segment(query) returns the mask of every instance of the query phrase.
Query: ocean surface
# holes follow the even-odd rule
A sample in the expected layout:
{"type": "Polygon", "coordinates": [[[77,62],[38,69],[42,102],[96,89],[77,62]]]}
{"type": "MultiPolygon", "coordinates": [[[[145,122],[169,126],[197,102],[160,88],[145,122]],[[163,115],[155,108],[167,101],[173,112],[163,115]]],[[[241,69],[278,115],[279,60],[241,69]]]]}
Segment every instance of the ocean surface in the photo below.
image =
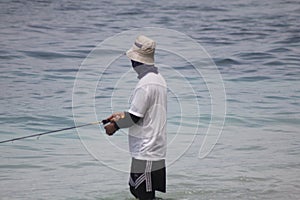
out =
{"type": "MultiPolygon", "coordinates": [[[[166,51],[162,48],[156,51],[157,66],[168,82],[168,121],[167,194],[156,194],[164,199],[188,200],[295,199],[300,199],[300,25],[300,3],[296,0],[274,0],[270,1],[250,0],[226,1],[157,1],[51,0],[0,0],[0,7],[0,141],[17,137],[80,125],[105,118],[113,111],[128,109],[128,100],[137,80],[128,60],[121,52],[126,48],[130,48],[136,36],[129,31],[135,30],[143,34],[152,29],[151,35],[158,40],[158,46],[163,43],[175,47],[177,52],[166,51]],[[203,56],[198,54],[186,39],[173,43],[174,36],[161,38],[170,31],[201,45],[203,56]],[[225,111],[224,115],[215,116],[223,125],[221,134],[208,134],[214,113],[225,111]],[[211,78],[207,80],[203,55],[215,64],[211,78]],[[211,148],[204,156],[200,155],[203,142],[211,139],[211,148]],[[224,86],[224,93],[210,93],[218,87],[208,87],[215,80],[215,86],[224,86]],[[190,66],[194,63],[202,63],[198,69],[199,74],[190,66]],[[184,51],[192,57],[188,59],[179,55],[184,51]],[[220,75],[218,79],[213,79],[215,75],[220,75]],[[123,35],[130,39],[122,40],[123,35]]],[[[0,199],[74,199],[125,200],[133,199],[128,190],[129,157],[126,130],[119,131],[112,137],[105,136],[103,127],[94,125],[23,140],[0,144],[0,199]]]]}

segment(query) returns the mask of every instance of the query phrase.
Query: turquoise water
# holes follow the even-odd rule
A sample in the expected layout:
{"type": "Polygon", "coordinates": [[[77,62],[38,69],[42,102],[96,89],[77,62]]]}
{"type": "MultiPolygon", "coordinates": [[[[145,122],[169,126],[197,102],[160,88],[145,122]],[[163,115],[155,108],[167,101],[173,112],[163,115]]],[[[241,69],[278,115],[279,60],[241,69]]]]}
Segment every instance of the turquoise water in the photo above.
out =
{"type": "MultiPolygon", "coordinates": [[[[186,89],[169,91],[168,124],[169,141],[179,141],[168,150],[168,171],[167,194],[158,194],[166,199],[300,199],[300,176],[299,170],[300,140],[299,136],[300,112],[299,62],[300,44],[299,30],[300,22],[300,4],[296,1],[214,1],[205,2],[191,1],[152,2],[148,1],[137,2],[109,1],[0,1],[0,35],[1,39],[0,60],[1,77],[0,118],[0,140],[74,126],[73,89],[76,75],[84,60],[99,43],[112,36],[123,31],[146,26],[172,29],[186,34],[202,45],[215,63],[222,76],[226,93],[226,121],[220,138],[210,154],[200,160],[198,155],[211,115],[210,96],[203,79],[195,77],[193,71],[189,71],[190,64],[182,59],[162,51],[158,51],[160,66],[171,85],[177,82],[179,74],[170,74],[165,66],[171,66],[188,79],[196,91],[200,115],[191,112],[191,116],[185,116],[179,132],[175,134],[180,122],[180,110],[176,96],[183,97],[184,101],[192,105],[196,102],[186,89]],[[200,126],[195,138],[191,137],[190,129],[200,126]]],[[[131,199],[127,188],[129,157],[126,152],[127,144],[126,130],[107,140],[101,127],[93,126],[78,132],[74,130],[5,144],[1,144],[0,185],[1,199],[131,199]],[[112,142],[116,146],[108,146],[106,141],[112,142]]],[[[126,89],[135,85],[135,76],[131,70],[132,78],[120,83],[115,92],[116,98],[113,105],[110,104],[110,94],[114,88],[110,85],[97,84],[95,105],[97,117],[106,117],[114,109],[126,109],[129,95],[126,89]]],[[[115,67],[105,73],[102,80],[110,83],[119,77],[118,73],[127,71],[128,60],[123,56],[113,63],[115,67]]],[[[183,41],[178,47],[188,48],[183,41]]],[[[108,55],[112,55],[112,51],[104,51],[108,55]]],[[[124,41],[121,45],[125,45],[129,41],[124,41]]]]}

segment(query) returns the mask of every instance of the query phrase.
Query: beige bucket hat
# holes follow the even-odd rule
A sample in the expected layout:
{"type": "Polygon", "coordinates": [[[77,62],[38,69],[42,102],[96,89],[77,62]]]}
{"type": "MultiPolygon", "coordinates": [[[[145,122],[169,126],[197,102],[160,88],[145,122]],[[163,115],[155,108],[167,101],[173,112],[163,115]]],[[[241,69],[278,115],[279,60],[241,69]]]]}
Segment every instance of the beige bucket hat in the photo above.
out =
{"type": "Polygon", "coordinates": [[[143,63],[149,65],[154,65],[154,56],[156,44],[155,41],[143,35],[141,35],[137,37],[134,44],[133,44],[132,48],[127,51],[126,54],[130,59],[135,61],[143,63]]]}

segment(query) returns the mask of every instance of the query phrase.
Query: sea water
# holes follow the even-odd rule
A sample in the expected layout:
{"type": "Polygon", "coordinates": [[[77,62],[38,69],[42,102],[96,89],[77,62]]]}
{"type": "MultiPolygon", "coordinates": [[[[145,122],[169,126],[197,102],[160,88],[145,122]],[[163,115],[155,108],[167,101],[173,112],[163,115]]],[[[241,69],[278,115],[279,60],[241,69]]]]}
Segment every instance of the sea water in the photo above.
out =
{"type": "MultiPolygon", "coordinates": [[[[1,0],[0,5],[0,35],[1,39],[0,58],[1,77],[0,82],[0,139],[3,140],[72,126],[86,120],[85,116],[95,115],[84,109],[74,114],[79,105],[74,104],[74,89],[76,77],[90,54],[99,44],[108,38],[129,30],[145,27],[153,27],[177,31],[189,37],[202,46],[215,64],[224,84],[226,99],[225,123],[221,134],[211,152],[203,157],[199,157],[199,152],[211,119],[212,106],[210,92],[202,76],[193,77],[194,73],[189,71],[191,63],[169,52],[157,51],[158,66],[170,85],[180,83],[177,78],[182,74],[196,92],[193,96],[184,87],[180,90],[168,90],[168,135],[170,147],[168,150],[167,193],[157,195],[167,199],[300,199],[300,139],[299,135],[300,113],[300,67],[300,29],[300,5],[298,1],[275,0],[271,1],[246,0],[232,1],[98,1],[94,0],[80,1],[57,0],[52,1],[42,0],[16,1],[1,0]],[[181,116],[182,111],[179,106],[181,101],[197,107],[200,113],[191,111],[189,116],[181,116]],[[166,69],[175,69],[177,73],[167,73],[166,69]],[[192,135],[190,129],[199,127],[192,135]]],[[[127,184],[130,157],[128,152],[126,130],[122,131],[110,138],[105,136],[103,127],[92,126],[85,129],[71,130],[45,136],[1,144],[0,183],[1,199],[131,199],[127,184]]],[[[101,80],[116,85],[97,83],[94,105],[86,105],[93,107],[99,119],[107,117],[112,111],[128,109],[128,101],[132,87],[136,84],[136,76],[130,68],[130,63],[124,55],[113,62],[110,69],[104,73],[101,80]],[[118,83],[121,72],[127,75],[126,84],[118,83]],[[112,90],[115,94],[115,101],[111,101],[112,90]]],[[[111,50],[103,50],[101,54],[103,59],[113,54],[111,50]]],[[[85,72],[99,80],[100,74],[92,71],[85,72]]],[[[182,41],[176,46],[188,49],[187,41],[182,41]]],[[[131,46],[133,41],[121,41],[120,46],[131,46]]]]}

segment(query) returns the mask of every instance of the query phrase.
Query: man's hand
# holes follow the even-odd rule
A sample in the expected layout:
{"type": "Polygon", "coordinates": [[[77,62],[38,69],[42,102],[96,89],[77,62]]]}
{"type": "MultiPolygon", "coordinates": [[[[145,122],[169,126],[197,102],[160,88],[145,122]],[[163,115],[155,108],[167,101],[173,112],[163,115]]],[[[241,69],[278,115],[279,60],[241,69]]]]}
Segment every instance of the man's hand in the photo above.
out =
{"type": "Polygon", "coordinates": [[[106,134],[110,136],[112,136],[117,130],[117,129],[114,122],[110,123],[104,127],[106,131],[106,134]]]}
{"type": "Polygon", "coordinates": [[[124,118],[125,117],[125,113],[123,112],[115,112],[117,113],[113,113],[111,116],[104,120],[102,120],[106,122],[104,123],[110,122],[109,124],[104,127],[106,131],[106,134],[110,136],[114,134],[119,128],[116,124],[116,122],[120,119],[124,118]]]}
{"type": "Polygon", "coordinates": [[[117,113],[114,113],[109,117],[106,119],[111,122],[116,122],[120,119],[125,117],[125,113],[123,112],[115,112],[117,113]]]}

